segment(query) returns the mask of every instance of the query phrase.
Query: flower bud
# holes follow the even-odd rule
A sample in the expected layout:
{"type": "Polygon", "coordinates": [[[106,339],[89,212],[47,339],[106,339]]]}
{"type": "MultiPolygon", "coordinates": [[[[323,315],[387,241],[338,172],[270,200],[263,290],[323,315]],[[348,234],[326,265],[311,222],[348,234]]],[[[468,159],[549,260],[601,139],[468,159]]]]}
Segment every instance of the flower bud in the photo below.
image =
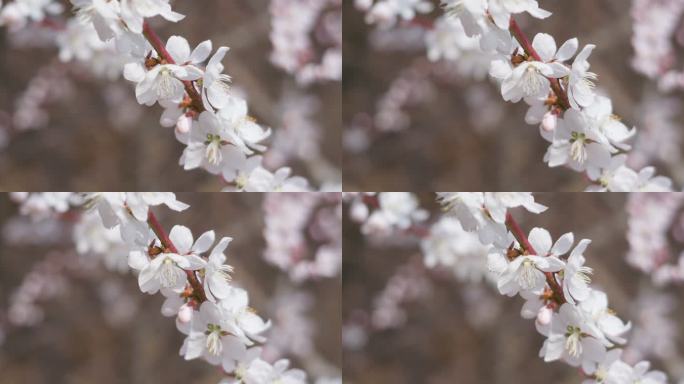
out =
{"type": "Polygon", "coordinates": [[[180,117],[179,118],[177,123],[176,128],[179,133],[186,133],[190,131],[192,123],[192,118],[184,114],[180,117]]]}
{"type": "Polygon", "coordinates": [[[543,306],[543,307],[539,309],[536,320],[540,325],[546,325],[550,323],[552,318],[552,315],[553,311],[547,306],[543,306]]]}
{"type": "Polygon", "coordinates": [[[186,303],[179,308],[178,315],[178,320],[182,323],[187,323],[191,321],[192,319],[193,313],[193,309],[190,305],[186,303]]]}
{"type": "Polygon", "coordinates": [[[557,115],[551,111],[545,114],[542,121],[542,129],[547,132],[551,132],[554,131],[557,125],[557,115]]]}

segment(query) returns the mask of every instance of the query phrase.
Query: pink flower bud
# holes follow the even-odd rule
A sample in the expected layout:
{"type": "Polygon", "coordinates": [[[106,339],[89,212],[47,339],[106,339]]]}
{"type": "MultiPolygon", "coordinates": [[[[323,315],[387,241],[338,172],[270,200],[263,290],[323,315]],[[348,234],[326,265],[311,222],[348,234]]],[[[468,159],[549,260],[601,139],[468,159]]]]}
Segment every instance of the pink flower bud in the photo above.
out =
{"type": "Polygon", "coordinates": [[[187,323],[192,320],[193,313],[193,309],[191,306],[186,303],[180,307],[178,314],[178,320],[182,323],[187,323]]]}
{"type": "Polygon", "coordinates": [[[542,122],[542,129],[548,132],[550,132],[554,131],[557,125],[557,116],[555,113],[551,112],[547,112],[544,116],[542,122]]]}
{"type": "Polygon", "coordinates": [[[192,123],[192,118],[184,114],[180,117],[179,118],[176,127],[177,131],[181,133],[186,133],[190,131],[192,123]]]}
{"type": "Polygon", "coordinates": [[[541,307],[537,315],[536,321],[541,325],[546,325],[550,323],[552,318],[552,315],[553,311],[547,306],[541,307]]]}

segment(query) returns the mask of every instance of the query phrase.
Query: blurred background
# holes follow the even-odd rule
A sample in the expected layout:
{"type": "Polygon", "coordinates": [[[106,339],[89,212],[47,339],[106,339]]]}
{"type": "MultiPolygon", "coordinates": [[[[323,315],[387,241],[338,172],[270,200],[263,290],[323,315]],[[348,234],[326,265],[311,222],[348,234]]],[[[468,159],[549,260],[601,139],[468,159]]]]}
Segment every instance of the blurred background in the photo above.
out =
{"type": "MultiPolygon", "coordinates": [[[[46,17],[41,23],[30,23],[17,29],[0,26],[0,185],[0,190],[132,190],[217,191],[223,186],[220,179],[201,170],[184,171],[178,164],[184,146],[174,138],[173,130],[158,125],[163,108],[140,106],[135,99],[134,86],[116,73],[112,76],[93,76],[100,68],[86,68],[82,65],[61,63],[58,59],[55,38],[71,8],[68,0],[54,0],[64,5],[65,14],[46,17]]],[[[285,165],[291,166],[296,174],[308,177],[314,186],[340,182],[341,150],[339,143],[341,134],[341,94],[339,81],[330,79],[305,83],[295,78],[300,66],[320,61],[323,52],[341,40],[341,11],[335,0],[308,16],[303,16],[305,8],[295,13],[282,0],[204,0],[200,2],[173,1],[174,10],[187,16],[181,22],[171,23],[159,18],[151,19],[152,26],[165,42],[171,34],[186,37],[192,47],[209,38],[215,47],[226,46],[231,48],[224,61],[226,71],[233,79],[233,90],[247,98],[251,115],[261,124],[273,128],[274,134],[267,143],[272,150],[267,163],[269,169],[285,165]],[[301,46],[301,30],[313,40],[311,46],[301,46]],[[293,59],[287,55],[294,55],[296,64],[275,65],[280,61],[293,59]],[[307,17],[315,18],[310,26],[307,17]],[[288,42],[299,46],[285,46],[288,42]]]]}
{"type": "MultiPolygon", "coordinates": [[[[388,29],[378,28],[363,21],[366,15],[353,5],[369,2],[349,0],[344,3],[343,111],[344,137],[344,178],[346,191],[433,191],[440,190],[481,191],[581,191],[588,185],[582,176],[568,169],[550,169],[542,161],[548,143],[539,136],[537,127],[525,124],[526,105],[507,103],[501,98],[498,87],[485,77],[487,65],[469,64],[465,54],[454,62],[430,62],[426,56],[425,35],[435,19],[443,13],[435,0],[435,11],[421,15],[409,22],[399,22],[388,29]]],[[[598,87],[612,98],[615,112],[626,125],[640,128],[629,163],[639,169],[648,164],[656,166],[659,174],[673,177],[677,186],[684,182],[684,170],[681,159],[682,96],[681,75],[684,36],[682,26],[683,2],[646,0],[578,0],[574,1],[542,0],[539,6],[554,13],[548,20],[538,20],[526,15],[518,15],[517,19],[530,39],[538,32],[551,33],[559,46],[569,38],[579,37],[580,47],[590,43],[598,45],[589,59],[592,72],[598,73],[598,87]]]]}
{"type": "MultiPolygon", "coordinates": [[[[520,318],[523,299],[503,297],[489,282],[470,282],[456,277],[461,269],[471,269],[474,262],[463,254],[452,270],[442,268],[426,269],[418,239],[399,232],[387,237],[364,236],[347,214],[344,221],[343,345],[345,382],[354,384],[407,383],[444,384],[451,383],[514,384],[581,383],[583,379],[579,371],[561,362],[545,363],[537,356],[545,338],[536,332],[533,321],[520,318]]],[[[624,320],[633,322],[623,359],[632,363],[646,358],[669,375],[669,383],[676,383],[684,377],[681,333],[684,329],[684,314],[681,305],[684,295],[681,283],[658,284],[653,277],[632,266],[650,260],[677,264],[676,257],[682,250],[682,194],[677,195],[674,206],[659,194],[632,196],[621,194],[535,193],[536,201],[549,207],[545,213],[535,215],[518,208],[511,211],[526,233],[536,226],[548,229],[554,240],[564,233],[573,231],[576,242],[585,237],[592,240],[586,253],[587,265],[593,268],[592,285],[608,293],[610,307],[624,320]],[[652,215],[665,216],[662,209],[674,211],[666,229],[658,228],[655,234],[644,228],[649,222],[652,229],[657,225],[652,215]],[[637,244],[639,232],[662,249],[648,251],[637,244]],[[628,227],[631,231],[632,246],[627,240],[628,227]],[[644,252],[636,256],[631,253],[639,248],[644,252]]],[[[428,193],[418,196],[432,215],[431,223],[440,215],[440,208],[434,201],[434,195],[428,193]]]]}
{"type": "MultiPolygon", "coordinates": [[[[220,370],[200,360],[186,361],[178,354],[184,337],[176,328],[174,319],[163,317],[159,311],[164,299],[161,295],[147,295],[139,291],[136,277],[124,268],[119,271],[116,266],[126,262],[126,254],[120,255],[119,263],[89,254],[77,255],[71,233],[76,214],[70,213],[39,221],[17,215],[17,206],[4,193],[0,197],[0,359],[0,383],[52,383],[217,383],[221,377],[220,370]]],[[[196,239],[204,231],[214,229],[217,237],[230,236],[234,238],[226,252],[228,263],[234,266],[233,282],[249,291],[251,305],[262,317],[273,320],[273,327],[266,334],[269,340],[264,353],[266,359],[290,358],[292,367],[307,370],[311,384],[321,377],[339,377],[342,358],[340,349],[341,279],[339,274],[296,282],[264,259],[264,252],[269,246],[265,239],[267,216],[261,206],[272,197],[267,194],[178,194],[178,199],[191,205],[185,212],[173,212],[167,209],[154,209],[167,232],[176,224],[188,226],[196,239]]],[[[315,247],[309,242],[309,248],[300,248],[300,259],[309,260],[315,247]]]]}

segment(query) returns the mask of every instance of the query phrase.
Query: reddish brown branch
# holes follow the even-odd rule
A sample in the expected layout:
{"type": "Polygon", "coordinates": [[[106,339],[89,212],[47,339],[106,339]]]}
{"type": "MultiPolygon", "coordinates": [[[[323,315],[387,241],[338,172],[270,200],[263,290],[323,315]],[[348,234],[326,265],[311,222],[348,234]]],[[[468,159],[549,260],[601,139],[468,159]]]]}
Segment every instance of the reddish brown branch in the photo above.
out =
{"type": "MultiPolygon", "coordinates": [[[[542,61],[539,55],[533,47],[528,38],[521,29],[513,17],[511,17],[509,30],[521,46],[526,53],[537,61],[542,61]]],[[[551,88],[557,97],[559,106],[565,110],[570,109],[570,105],[567,94],[562,88],[558,79],[554,78],[548,78],[551,84],[551,88]]]]}
{"type": "MultiPolygon", "coordinates": [[[[152,30],[147,21],[144,21],[143,26],[143,34],[153,47],[159,56],[165,60],[168,64],[176,64],[173,58],[166,49],[164,44],[154,30],[152,30]]],[[[201,97],[194,85],[192,81],[182,81],[185,87],[185,89],[192,101],[190,107],[201,114],[205,109],[201,97]]]]}
{"type": "MultiPolygon", "coordinates": [[[[178,251],[161,225],[150,208],[148,215],[148,223],[162,244],[163,247],[174,253],[178,253],[178,251]]],[[[185,270],[188,279],[199,302],[201,303],[207,300],[203,287],[195,275],[193,271],[185,270]]]]}
{"type": "MultiPolygon", "coordinates": [[[[510,213],[507,213],[505,222],[507,227],[518,241],[528,255],[529,254],[536,255],[537,253],[529,242],[528,238],[510,213]]],[[[547,282],[554,293],[555,301],[560,305],[566,302],[562,289],[555,278],[555,274],[551,272],[545,272],[547,282]]]]}

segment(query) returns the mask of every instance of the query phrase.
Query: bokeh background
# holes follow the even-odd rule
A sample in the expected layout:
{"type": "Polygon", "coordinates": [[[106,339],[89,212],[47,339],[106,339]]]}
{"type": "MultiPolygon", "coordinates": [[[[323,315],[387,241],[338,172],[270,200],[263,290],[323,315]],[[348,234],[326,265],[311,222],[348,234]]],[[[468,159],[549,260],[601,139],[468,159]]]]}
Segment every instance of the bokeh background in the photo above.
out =
{"type": "MultiPolygon", "coordinates": [[[[163,317],[160,312],[163,296],[140,294],[136,276],[129,272],[123,273],[106,270],[100,261],[77,256],[67,225],[36,224],[26,217],[17,217],[15,204],[3,193],[0,198],[0,323],[4,333],[0,330],[0,383],[58,384],[67,383],[217,383],[221,377],[219,370],[200,360],[186,361],[178,355],[184,336],[176,330],[174,319],[163,317]],[[43,312],[43,320],[32,326],[11,326],[5,321],[12,296],[29,272],[48,259],[54,260],[48,270],[61,276],[42,288],[38,296],[43,298],[36,303],[43,312]]],[[[159,220],[168,232],[174,224],[188,225],[196,239],[204,231],[214,229],[217,237],[230,236],[234,238],[226,253],[229,263],[235,267],[234,282],[250,293],[250,304],[260,315],[277,323],[277,318],[291,306],[295,305],[293,293],[310,296],[312,302],[304,314],[310,320],[314,352],[305,358],[291,356],[292,366],[306,370],[314,377],[339,375],[342,357],[340,347],[340,312],[341,278],[329,278],[294,284],[278,269],[264,261],[262,194],[178,194],[178,199],[191,205],[190,209],[180,213],[157,208],[159,220]]]]}
{"type": "MultiPolygon", "coordinates": [[[[476,191],[581,191],[588,185],[582,176],[568,169],[550,169],[541,161],[548,145],[535,127],[524,123],[525,103],[512,104],[504,102],[497,87],[488,79],[476,79],[449,71],[449,65],[431,63],[427,60],[420,26],[428,25],[443,12],[437,5],[431,14],[419,16],[414,22],[401,24],[383,33],[364,23],[364,13],[354,8],[354,0],[344,2],[344,48],[343,121],[345,129],[344,152],[344,186],[347,191],[423,191],[447,190],[476,191]],[[407,125],[397,130],[381,126],[377,120],[408,119],[407,125]]],[[[673,177],[677,185],[682,185],[683,167],[679,157],[683,142],[666,131],[680,132],[683,122],[681,114],[682,92],[661,93],[655,83],[632,69],[631,63],[634,53],[631,43],[633,28],[631,9],[633,3],[646,1],[609,0],[599,1],[587,0],[565,1],[543,0],[539,6],[554,13],[548,20],[538,20],[526,15],[518,15],[517,19],[530,39],[538,32],[551,33],[559,46],[569,38],[578,37],[581,47],[589,43],[598,45],[590,58],[592,71],[598,74],[598,84],[614,101],[614,112],[628,125],[640,128],[644,146],[655,145],[661,151],[647,163],[657,166],[658,173],[673,177]],[[675,114],[664,129],[659,120],[669,113],[675,114]],[[656,145],[654,137],[664,140],[656,145]],[[651,126],[654,132],[645,137],[651,126]],[[664,103],[662,98],[673,98],[664,103]]],[[[682,52],[680,35],[678,43],[671,41],[682,52]]],[[[675,68],[681,68],[681,61],[676,61],[675,68]]]]}
{"type": "MultiPolygon", "coordinates": [[[[174,138],[172,129],[163,128],[158,123],[163,108],[141,106],[136,103],[133,84],[122,78],[112,81],[95,78],[82,68],[60,64],[49,28],[12,34],[5,28],[0,28],[0,145],[0,190],[116,190],[139,191],[165,190],[184,191],[217,191],[223,186],[220,179],[201,170],[184,171],[178,164],[184,146],[174,138]],[[47,99],[38,109],[49,118],[36,129],[20,130],[12,122],[21,106],[21,99],[37,76],[42,78],[33,94],[47,99]]],[[[341,93],[340,82],[326,82],[304,87],[297,84],[293,77],[272,64],[269,59],[272,49],[269,38],[272,18],[269,10],[270,0],[205,0],[201,1],[174,1],[174,9],[187,17],[179,23],[171,23],[157,17],[150,22],[164,42],[171,34],[186,37],[193,48],[202,41],[211,39],[215,47],[226,46],[231,48],[224,61],[227,73],[233,77],[233,88],[248,99],[250,114],[260,123],[277,131],[286,125],[288,108],[286,103],[298,96],[313,99],[309,108],[320,139],[322,157],[315,166],[298,160],[289,163],[295,173],[309,178],[317,187],[326,181],[339,183],[341,162],[340,134],[341,93]]],[[[44,119],[38,112],[29,112],[27,119],[44,119]]],[[[64,5],[70,10],[70,2],[65,0],[64,5]]]]}
{"type": "MultiPolygon", "coordinates": [[[[495,287],[484,283],[459,283],[451,271],[425,268],[417,241],[393,238],[382,240],[368,238],[360,233],[358,225],[346,217],[344,229],[343,343],[345,383],[362,384],[394,383],[458,384],[511,384],[582,383],[580,371],[560,362],[545,363],[537,355],[545,339],[535,331],[533,321],[521,318],[519,312],[525,300],[500,296],[495,287]],[[387,311],[397,322],[395,327],[369,327],[370,318],[384,305],[377,302],[391,281],[396,281],[388,300],[399,303],[397,312],[387,311]]],[[[593,240],[585,254],[588,266],[594,268],[592,284],[608,293],[610,307],[624,320],[631,320],[634,328],[627,336],[634,347],[638,342],[660,352],[664,357],[646,356],[656,368],[666,370],[674,384],[682,377],[684,361],[676,350],[683,346],[680,335],[684,328],[684,315],[681,305],[684,295],[681,284],[657,288],[648,276],[629,266],[625,260],[628,244],[626,239],[627,217],[625,210],[627,196],[623,194],[541,193],[535,195],[537,201],[549,207],[547,212],[536,216],[517,208],[513,214],[527,233],[536,226],[548,229],[555,241],[562,233],[573,232],[576,240],[587,238],[593,240]],[[653,337],[634,337],[635,328],[644,329],[644,322],[656,329],[653,337]],[[668,331],[676,336],[666,336],[673,349],[661,348],[661,340],[668,331]],[[661,311],[671,311],[662,322],[661,311]],[[664,295],[670,298],[660,302],[664,295]]],[[[438,215],[439,209],[432,193],[420,195],[424,207],[438,215]]],[[[682,222],[673,224],[679,228],[682,222]]]]}

